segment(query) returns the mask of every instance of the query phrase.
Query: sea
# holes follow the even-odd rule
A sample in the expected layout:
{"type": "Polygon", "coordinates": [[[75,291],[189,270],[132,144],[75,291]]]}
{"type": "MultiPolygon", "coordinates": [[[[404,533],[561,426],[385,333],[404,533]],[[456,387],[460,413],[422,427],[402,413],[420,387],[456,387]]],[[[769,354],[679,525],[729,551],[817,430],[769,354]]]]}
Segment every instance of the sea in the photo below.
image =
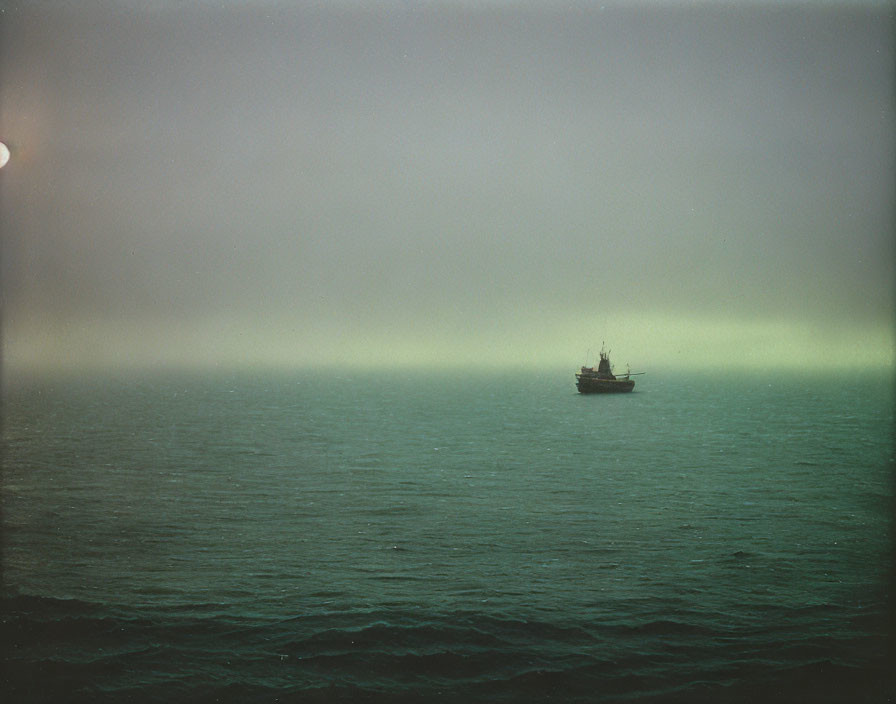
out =
{"type": "Polygon", "coordinates": [[[157,371],[5,376],[2,411],[2,702],[894,702],[892,674],[894,465],[892,373],[648,371],[629,395],[579,395],[572,369],[372,369],[343,367],[287,371],[157,371]]]}

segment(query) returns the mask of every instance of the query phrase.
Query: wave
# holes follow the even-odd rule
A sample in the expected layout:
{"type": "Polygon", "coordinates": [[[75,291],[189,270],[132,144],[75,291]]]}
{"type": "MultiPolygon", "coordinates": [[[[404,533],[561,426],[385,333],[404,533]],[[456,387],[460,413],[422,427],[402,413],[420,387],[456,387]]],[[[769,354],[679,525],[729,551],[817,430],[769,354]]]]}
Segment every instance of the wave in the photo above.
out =
{"type": "Polygon", "coordinates": [[[781,701],[775,694],[844,692],[837,682],[848,682],[856,701],[886,688],[886,635],[869,631],[867,623],[843,623],[843,608],[824,602],[799,609],[767,608],[761,624],[734,625],[722,614],[680,611],[676,617],[647,613],[558,621],[551,617],[523,618],[515,614],[456,611],[437,612],[406,608],[373,608],[299,614],[286,619],[224,617],[192,605],[127,611],[112,605],[16,594],[3,599],[2,637],[8,645],[4,701],[28,702],[75,701],[267,702],[366,701],[577,701],[749,701],[749,692],[760,691],[766,700],[781,701]],[[836,624],[839,638],[823,632],[836,624]]]}
{"type": "Polygon", "coordinates": [[[425,624],[414,626],[397,626],[386,623],[379,623],[359,629],[332,629],[315,633],[300,641],[290,643],[287,649],[297,656],[307,656],[316,654],[365,650],[376,651],[404,651],[434,647],[441,648],[473,649],[500,648],[509,644],[507,639],[483,629],[442,624],[425,624]]]}
{"type": "Polygon", "coordinates": [[[40,596],[17,592],[4,592],[0,598],[0,603],[4,613],[40,613],[44,612],[77,613],[89,613],[97,609],[101,609],[104,605],[87,602],[74,598],[64,598],[40,596]]]}

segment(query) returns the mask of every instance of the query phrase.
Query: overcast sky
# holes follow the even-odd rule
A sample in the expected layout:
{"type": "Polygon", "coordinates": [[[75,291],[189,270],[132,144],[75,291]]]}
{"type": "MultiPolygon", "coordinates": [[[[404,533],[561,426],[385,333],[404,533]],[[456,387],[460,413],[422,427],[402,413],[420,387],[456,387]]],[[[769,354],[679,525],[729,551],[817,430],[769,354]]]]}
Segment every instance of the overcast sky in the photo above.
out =
{"type": "Polygon", "coordinates": [[[519,363],[577,366],[606,339],[617,363],[640,367],[675,363],[818,364],[837,354],[848,364],[892,364],[894,300],[894,125],[892,9],[885,3],[540,3],[437,1],[390,3],[375,11],[350,2],[145,3],[25,3],[0,13],[0,137],[13,156],[0,175],[4,363],[10,368],[35,364],[519,363]]]}

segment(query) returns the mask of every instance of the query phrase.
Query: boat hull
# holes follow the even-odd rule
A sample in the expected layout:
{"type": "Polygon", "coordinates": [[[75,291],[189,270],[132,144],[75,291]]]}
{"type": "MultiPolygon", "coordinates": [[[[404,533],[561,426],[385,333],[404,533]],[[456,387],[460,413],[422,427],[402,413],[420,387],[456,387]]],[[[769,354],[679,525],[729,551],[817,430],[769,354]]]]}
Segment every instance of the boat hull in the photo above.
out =
{"type": "Polygon", "coordinates": [[[590,378],[577,375],[577,387],[579,392],[584,394],[599,393],[616,393],[631,392],[635,385],[635,381],[618,379],[614,380],[590,378]]]}

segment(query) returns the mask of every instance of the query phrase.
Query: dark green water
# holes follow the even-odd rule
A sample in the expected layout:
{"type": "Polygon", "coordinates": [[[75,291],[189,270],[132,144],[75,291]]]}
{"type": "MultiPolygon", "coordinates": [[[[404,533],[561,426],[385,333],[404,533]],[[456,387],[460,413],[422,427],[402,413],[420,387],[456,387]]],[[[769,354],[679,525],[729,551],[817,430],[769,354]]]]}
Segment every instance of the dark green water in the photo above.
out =
{"type": "Polygon", "coordinates": [[[3,616],[5,701],[755,701],[886,701],[896,692],[887,676],[893,491],[893,388],[890,376],[648,374],[626,395],[580,396],[571,370],[535,372],[333,372],[168,374],[7,381],[3,410],[3,616]]]}

